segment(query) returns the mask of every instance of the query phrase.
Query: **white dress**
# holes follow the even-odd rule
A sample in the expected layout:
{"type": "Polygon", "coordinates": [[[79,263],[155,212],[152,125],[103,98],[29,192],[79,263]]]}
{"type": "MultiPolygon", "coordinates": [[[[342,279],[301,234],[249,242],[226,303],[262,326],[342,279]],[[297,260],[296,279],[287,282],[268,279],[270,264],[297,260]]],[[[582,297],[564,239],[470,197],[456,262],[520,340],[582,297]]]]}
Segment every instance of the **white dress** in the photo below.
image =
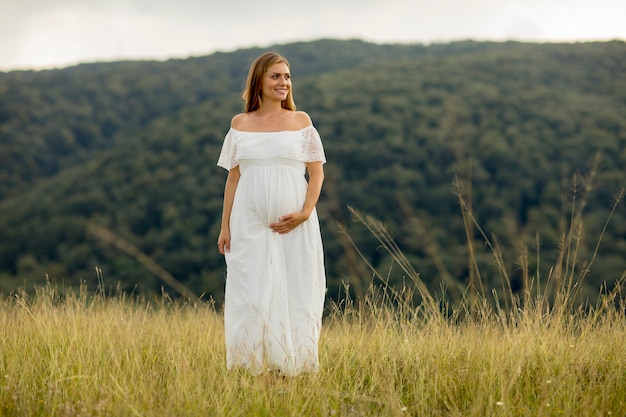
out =
{"type": "Polygon", "coordinates": [[[326,161],[321,139],[313,125],[297,131],[265,132],[249,132],[229,129],[217,165],[229,170],[238,165],[241,173],[234,199],[230,220],[231,246],[225,257],[227,268],[224,315],[227,356],[227,368],[244,367],[256,374],[268,369],[278,370],[284,375],[295,375],[304,371],[316,371],[318,367],[318,345],[326,286],[322,242],[317,214],[314,209],[308,220],[286,234],[275,233],[268,227],[282,215],[301,210],[305,200],[308,185],[305,178],[306,162],[326,161]]]}

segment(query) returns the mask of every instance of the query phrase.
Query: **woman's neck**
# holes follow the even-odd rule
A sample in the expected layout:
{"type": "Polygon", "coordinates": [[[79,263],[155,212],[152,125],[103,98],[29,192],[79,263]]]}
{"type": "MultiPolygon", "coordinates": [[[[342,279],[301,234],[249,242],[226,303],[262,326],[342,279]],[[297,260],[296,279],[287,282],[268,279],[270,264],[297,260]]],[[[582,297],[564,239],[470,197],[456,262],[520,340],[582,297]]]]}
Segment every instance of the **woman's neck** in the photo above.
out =
{"type": "Polygon", "coordinates": [[[257,110],[258,114],[263,115],[268,115],[268,116],[284,114],[286,110],[283,106],[283,101],[271,97],[267,97],[261,100],[259,104],[261,104],[257,110]]]}

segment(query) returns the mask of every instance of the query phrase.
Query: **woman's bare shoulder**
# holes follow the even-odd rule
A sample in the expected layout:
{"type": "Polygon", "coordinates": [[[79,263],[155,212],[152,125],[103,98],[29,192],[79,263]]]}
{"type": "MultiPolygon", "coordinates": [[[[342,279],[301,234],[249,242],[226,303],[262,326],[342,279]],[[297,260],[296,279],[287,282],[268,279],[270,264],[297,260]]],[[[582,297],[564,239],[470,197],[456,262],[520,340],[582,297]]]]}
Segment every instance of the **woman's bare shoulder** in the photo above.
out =
{"type": "Polygon", "coordinates": [[[247,123],[249,116],[247,113],[239,113],[234,116],[231,120],[231,127],[235,129],[241,129],[247,123]]]}
{"type": "Polygon", "coordinates": [[[302,111],[296,111],[293,116],[293,120],[294,124],[297,129],[302,129],[311,125],[312,125],[312,121],[310,117],[306,112],[302,111]]]}

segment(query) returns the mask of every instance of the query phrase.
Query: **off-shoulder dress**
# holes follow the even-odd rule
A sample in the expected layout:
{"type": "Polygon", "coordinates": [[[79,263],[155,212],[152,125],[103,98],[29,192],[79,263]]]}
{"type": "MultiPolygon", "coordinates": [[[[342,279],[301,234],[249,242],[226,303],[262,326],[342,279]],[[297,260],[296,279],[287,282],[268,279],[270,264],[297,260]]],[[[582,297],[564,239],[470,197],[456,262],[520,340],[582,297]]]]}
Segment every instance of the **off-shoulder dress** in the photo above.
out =
{"type": "Polygon", "coordinates": [[[318,217],[315,209],[306,221],[287,234],[277,234],[268,227],[282,215],[301,210],[305,200],[308,185],[305,176],[307,162],[326,161],[321,139],[314,126],[294,131],[264,132],[239,131],[231,128],[226,135],[217,165],[229,170],[238,165],[241,174],[235,194],[230,220],[231,247],[225,257],[227,268],[225,292],[224,319],[227,354],[227,368],[244,367],[256,374],[268,369],[275,369],[286,375],[295,375],[304,371],[316,371],[318,367],[318,347],[326,285],[323,249],[318,217]]]}

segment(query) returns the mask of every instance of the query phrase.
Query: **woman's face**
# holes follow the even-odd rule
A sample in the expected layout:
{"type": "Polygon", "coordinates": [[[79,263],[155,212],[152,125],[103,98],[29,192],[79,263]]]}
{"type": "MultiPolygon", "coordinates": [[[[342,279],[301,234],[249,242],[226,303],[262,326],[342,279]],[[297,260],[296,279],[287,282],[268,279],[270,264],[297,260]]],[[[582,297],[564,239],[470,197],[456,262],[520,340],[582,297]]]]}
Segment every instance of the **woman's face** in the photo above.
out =
{"type": "Polygon", "coordinates": [[[291,87],[291,82],[289,68],[285,63],[278,63],[271,66],[265,74],[262,81],[262,97],[264,101],[269,100],[283,101],[286,100],[291,87]]]}

